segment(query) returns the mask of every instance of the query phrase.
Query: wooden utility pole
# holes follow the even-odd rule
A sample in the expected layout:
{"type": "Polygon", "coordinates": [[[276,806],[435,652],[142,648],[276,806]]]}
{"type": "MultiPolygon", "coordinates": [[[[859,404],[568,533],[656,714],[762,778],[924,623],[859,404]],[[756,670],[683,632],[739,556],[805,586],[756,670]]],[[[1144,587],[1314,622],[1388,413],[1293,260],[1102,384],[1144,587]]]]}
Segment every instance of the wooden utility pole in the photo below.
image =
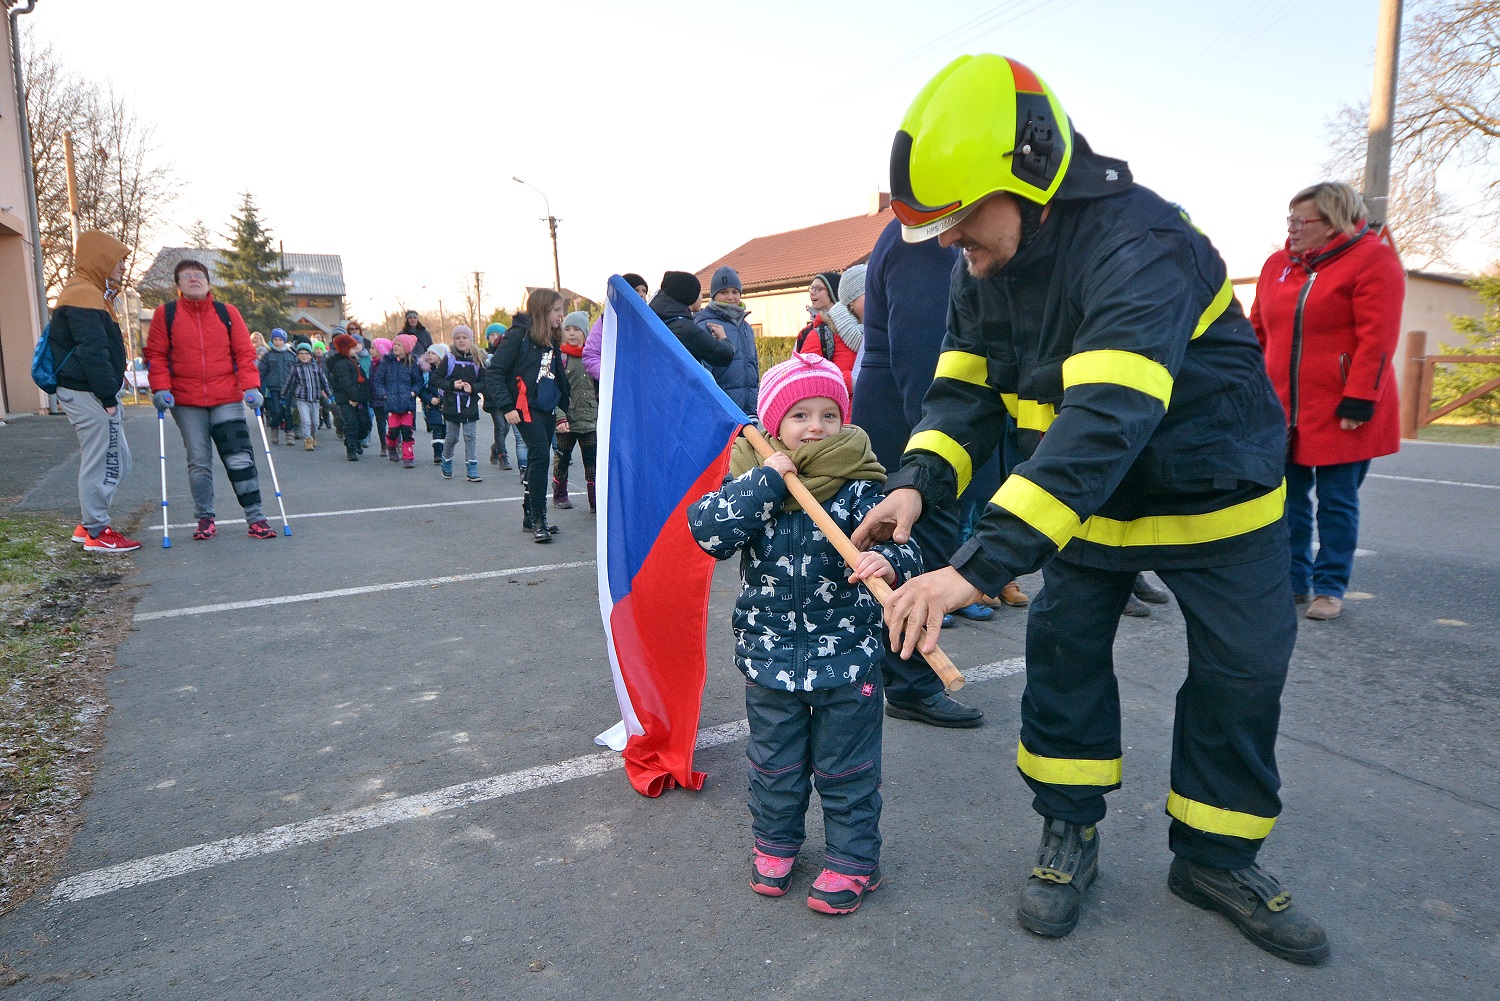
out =
{"type": "Polygon", "coordinates": [[[474,284],[476,335],[482,330],[485,324],[484,314],[482,308],[482,284],[483,272],[473,271],[474,284]]]}
{"type": "Polygon", "coordinates": [[[547,220],[551,237],[554,265],[554,291],[561,292],[559,262],[558,258],[557,227],[558,219],[549,213],[547,220]]]}
{"type": "Polygon", "coordinates": [[[75,255],[80,235],[79,204],[72,136],[70,131],[64,131],[64,145],[67,189],[72,245],[75,255]]]}
{"type": "Polygon", "coordinates": [[[1375,73],[1369,112],[1367,154],[1364,175],[1364,197],[1372,224],[1388,222],[1388,210],[1393,122],[1396,99],[1403,0],[1382,0],[1375,56],[1375,73]]]}

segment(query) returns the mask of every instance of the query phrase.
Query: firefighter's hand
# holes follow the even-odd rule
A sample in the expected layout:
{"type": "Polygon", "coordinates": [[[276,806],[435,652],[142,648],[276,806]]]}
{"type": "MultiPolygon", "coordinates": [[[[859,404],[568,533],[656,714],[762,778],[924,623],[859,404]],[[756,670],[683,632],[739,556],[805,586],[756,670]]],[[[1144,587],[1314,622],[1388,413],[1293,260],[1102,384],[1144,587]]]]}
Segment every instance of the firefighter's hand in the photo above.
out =
{"type": "Polygon", "coordinates": [[[848,579],[851,584],[858,583],[871,577],[880,577],[889,585],[894,585],[897,579],[895,570],[887,558],[878,552],[869,551],[861,554],[856,562],[848,579]]]}
{"type": "Polygon", "coordinates": [[[518,410],[511,410],[504,413],[504,418],[509,425],[519,425],[521,422],[521,416],[518,410]]]}
{"type": "Polygon", "coordinates": [[[884,604],[891,645],[903,660],[910,659],[914,649],[929,655],[937,648],[944,614],[972,603],[980,597],[979,591],[950,566],[917,576],[891,594],[884,604]]]}
{"type": "Polygon", "coordinates": [[[858,549],[867,550],[876,543],[894,539],[898,544],[909,541],[911,529],[922,513],[923,501],[920,492],[914,488],[900,488],[888,495],[868,513],[850,538],[858,549]]]}

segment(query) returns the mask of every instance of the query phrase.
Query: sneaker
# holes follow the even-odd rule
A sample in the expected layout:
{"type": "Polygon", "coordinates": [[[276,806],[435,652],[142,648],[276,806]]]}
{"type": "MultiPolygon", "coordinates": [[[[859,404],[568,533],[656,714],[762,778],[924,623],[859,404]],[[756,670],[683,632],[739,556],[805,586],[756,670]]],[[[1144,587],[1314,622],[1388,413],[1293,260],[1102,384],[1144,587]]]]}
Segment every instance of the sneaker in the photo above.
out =
{"type": "Polygon", "coordinates": [[[346,456],[348,461],[359,461],[359,454],[355,451],[348,451],[346,456]]]}
{"type": "Polygon", "coordinates": [[[304,451],[311,451],[315,450],[316,444],[315,438],[308,436],[304,441],[304,451]]]}
{"type": "Polygon", "coordinates": [[[1084,895],[1098,875],[1099,838],[1096,827],[1067,822],[1053,818],[1044,818],[1044,829],[1036,864],[1022,889],[1017,911],[1018,923],[1033,933],[1046,937],[1063,937],[1072,931],[1079,919],[1084,895]]]}
{"type": "Polygon", "coordinates": [[[506,471],[512,470],[512,464],[507,454],[501,453],[498,460],[498,465],[501,470],[506,471]]]}
{"type": "Polygon", "coordinates": [[[100,554],[120,554],[132,552],[140,548],[140,544],[123,536],[110,527],[106,526],[97,537],[88,537],[83,544],[84,552],[100,554]]]}
{"type": "Polygon", "coordinates": [[[913,720],[944,728],[974,728],[982,725],[984,717],[983,710],[959,702],[943,691],[915,702],[886,701],[885,714],[892,718],[913,720]]]}
{"type": "Polygon", "coordinates": [[[199,541],[213,539],[216,535],[216,526],[214,517],[200,517],[198,521],[197,527],[194,532],[192,538],[199,541]]]}
{"type": "Polygon", "coordinates": [[[404,468],[411,469],[415,467],[415,463],[414,459],[407,459],[403,460],[403,464],[404,468]]]}
{"type": "Polygon", "coordinates": [[[1284,960],[1304,965],[1316,965],[1326,960],[1331,952],[1325,931],[1315,919],[1293,907],[1291,893],[1282,890],[1276,878],[1254,864],[1244,869],[1228,870],[1196,864],[1179,856],[1174,858],[1169,871],[1168,888],[1178,897],[1201,908],[1218,911],[1229,919],[1245,937],[1262,949],[1284,960]]]}
{"type": "Polygon", "coordinates": [[[387,449],[384,453],[392,463],[401,461],[400,458],[400,453],[399,449],[387,449]]]}
{"type": "Polygon", "coordinates": [[[791,880],[791,873],[795,859],[772,856],[755,849],[750,884],[752,889],[759,894],[774,897],[778,897],[785,894],[791,880]]]}
{"type": "Polygon", "coordinates": [[[249,537],[257,539],[275,539],[277,535],[276,531],[272,528],[266,519],[263,518],[255,522],[249,524],[247,533],[249,537]]]}
{"type": "Polygon", "coordinates": [[[90,538],[86,529],[81,523],[76,526],[71,538],[72,543],[84,544],[90,538]]]}
{"type": "Polygon", "coordinates": [[[858,909],[864,895],[877,889],[882,881],[878,866],[869,876],[855,876],[835,872],[825,868],[815,880],[807,898],[807,907],[819,912],[834,915],[843,915],[852,913],[858,909]]]}
{"type": "Polygon", "coordinates": [[[986,604],[979,601],[955,610],[955,614],[971,621],[987,621],[994,617],[994,609],[986,604]]]}

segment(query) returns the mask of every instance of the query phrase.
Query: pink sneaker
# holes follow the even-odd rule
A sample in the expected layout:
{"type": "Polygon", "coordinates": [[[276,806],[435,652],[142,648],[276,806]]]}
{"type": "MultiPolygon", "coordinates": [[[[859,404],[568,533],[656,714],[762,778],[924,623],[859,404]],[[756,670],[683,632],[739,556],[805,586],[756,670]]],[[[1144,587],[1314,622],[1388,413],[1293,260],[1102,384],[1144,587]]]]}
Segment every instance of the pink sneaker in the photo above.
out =
{"type": "Polygon", "coordinates": [[[778,897],[786,893],[795,859],[777,857],[766,854],[757,849],[755,853],[750,885],[755,892],[768,896],[778,897]]]}
{"type": "Polygon", "coordinates": [[[881,877],[878,866],[869,876],[853,876],[824,869],[815,880],[807,899],[808,907],[819,912],[834,915],[842,915],[852,913],[859,908],[864,894],[872,892],[880,886],[881,877]]]}

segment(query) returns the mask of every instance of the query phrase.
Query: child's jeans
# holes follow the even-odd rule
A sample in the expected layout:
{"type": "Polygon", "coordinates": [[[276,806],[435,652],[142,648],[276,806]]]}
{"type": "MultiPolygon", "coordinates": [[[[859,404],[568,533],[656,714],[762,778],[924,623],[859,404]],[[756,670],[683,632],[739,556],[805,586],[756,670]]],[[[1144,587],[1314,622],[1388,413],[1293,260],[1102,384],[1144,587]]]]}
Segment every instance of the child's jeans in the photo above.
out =
{"type": "Polygon", "coordinates": [[[414,461],[414,433],[415,412],[398,413],[390,412],[387,418],[387,428],[384,441],[389,451],[394,452],[399,446],[402,460],[414,461]]]}
{"type": "Polygon", "coordinates": [[[315,437],[319,424],[321,401],[309,401],[298,399],[296,405],[301,424],[302,433],[309,437],[315,437]]]}
{"type": "Polygon", "coordinates": [[[443,457],[444,461],[450,461],[454,458],[455,448],[461,433],[464,446],[466,463],[474,463],[478,462],[477,449],[477,420],[445,419],[446,429],[443,457]]]}
{"type": "Polygon", "coordinates": [[[785,858],[796,857],[805,839],[805,817],[814,783],[821,799],[826,839],[825,867],[847,875],[867,876],[877,867],[882,840],[878,828],[881,807],[881,739],[884,703],[878,664],[872,664],[861,682],[830,689],[788,692],[746,681],[746,703],[749,727],[749,801],[755,845],[764,854],[785,858]]]}

